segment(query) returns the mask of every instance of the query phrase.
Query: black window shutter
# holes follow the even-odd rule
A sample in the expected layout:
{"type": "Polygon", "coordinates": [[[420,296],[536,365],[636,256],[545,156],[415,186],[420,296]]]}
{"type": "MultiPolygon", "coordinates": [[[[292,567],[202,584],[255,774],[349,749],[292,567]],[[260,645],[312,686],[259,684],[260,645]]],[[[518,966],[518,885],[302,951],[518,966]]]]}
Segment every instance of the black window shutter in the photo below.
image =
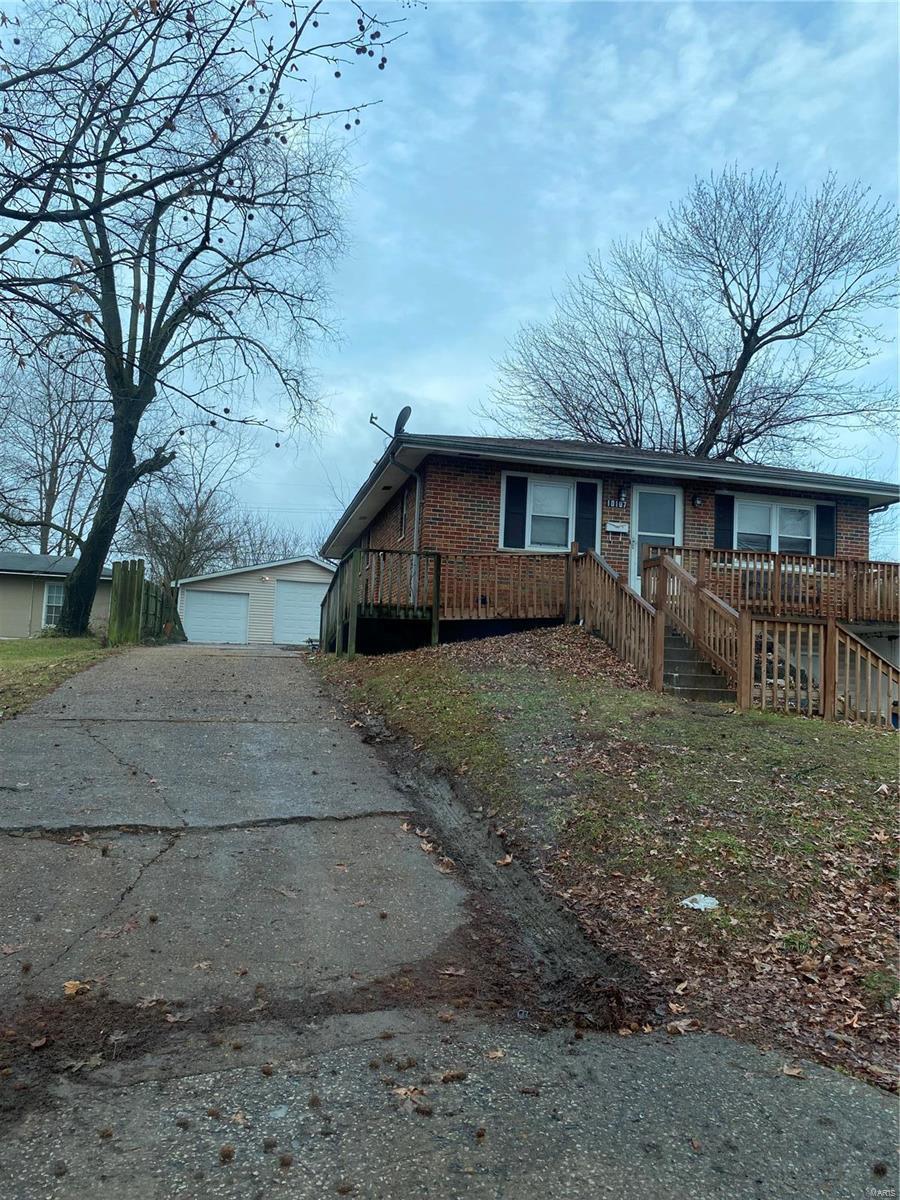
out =
{"type": "Polygon", "coordinates": [[[734,547],[734,497],[729,495],[715,494],[714,536],[714,548],[730,549],[734,547]]]}
{"type": "Polygon", "coordinates": [[[816,555],[834,556],[836,552],[836,526],[835,519],[836,511],[833,505],[821,504],[816,506],[816,555]]]}
{"type": "Polygon", "coordinates": [[[576,501],[574,541],[578,543],[579,548],[583,551],[596,549],[597,539],[596,519],[597,515],[597,482],[576,482],[576,501]]]}
{"type": "Polygon", "coordinates": [[[526,540],[527,477],[522,476],[508,475],[505,481],[505,497],[503,539],[503,546],[509,548],[524,548],[526,540]]]}

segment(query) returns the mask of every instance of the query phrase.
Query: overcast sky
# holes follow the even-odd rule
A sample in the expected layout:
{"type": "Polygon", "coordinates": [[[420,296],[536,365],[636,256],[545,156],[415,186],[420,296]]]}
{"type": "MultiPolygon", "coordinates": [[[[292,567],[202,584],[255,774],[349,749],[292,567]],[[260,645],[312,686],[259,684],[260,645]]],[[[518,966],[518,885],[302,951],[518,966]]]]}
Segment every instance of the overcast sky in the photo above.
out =
{"type": "MultiPolygon", "coordinates": [[[[354,131],[349,153],[357,179],[347,210],[349,245],[332,285],[338,342],[315,349],[311,362],[331,411],[316,446],[306,441],[265,452],[259,468],[241,485],[244,500],[287,524],[309,528],[339,514],[337,494],[347,500],[383,449],[384,438],[367,423],[372,410],[389,429],[402,405],[412,405],[412,431],[475,433],[485,426],[477,411],[490,392],[497,360],[522,320],[546,317],[566,277],[615,237],[640,231],[684,193],[694,177],[734,161],[749,169],[779,167],[791,186],[815,186],[830,168],[897,198],[897,6],[893,3],[676,3],[439,0],[405,12],[408,34],[391,52],[387,71],[348,70],[340,81],[322,79],[322,99],[381,99],[354,131]]],[[[857,440],[835,469],[887,478],[897,473],[896,448],[873,436],[857,440]]],[[[889,378],[896,360],[885,354],[878,373],[889,378]]]]}

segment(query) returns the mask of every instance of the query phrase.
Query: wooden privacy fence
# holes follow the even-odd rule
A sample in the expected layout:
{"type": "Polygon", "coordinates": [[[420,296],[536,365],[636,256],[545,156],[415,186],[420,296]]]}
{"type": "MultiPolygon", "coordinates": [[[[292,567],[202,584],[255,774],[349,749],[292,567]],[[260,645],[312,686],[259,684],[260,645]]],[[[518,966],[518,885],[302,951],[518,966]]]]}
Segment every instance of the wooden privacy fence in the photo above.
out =
{"type": "Polygon", "coordinates": [[[703,586],[708,588],[735,610],[748,609],[759,615],[827,617],[850,621],[865,620],[892,622],[900,619],[900,563],[745,550],[708,549],[662,546],[649,549],[652,556],[672,558],[703,586]]]}
{"type": "Polygon", "coordinates": [[[162,638],[170,640],[186,640],[177,608],[174,590],[145,580],[145,561],[139,559],[121,561],[113,563],[108,630],[108,640],[112,646],[162,638]]]}

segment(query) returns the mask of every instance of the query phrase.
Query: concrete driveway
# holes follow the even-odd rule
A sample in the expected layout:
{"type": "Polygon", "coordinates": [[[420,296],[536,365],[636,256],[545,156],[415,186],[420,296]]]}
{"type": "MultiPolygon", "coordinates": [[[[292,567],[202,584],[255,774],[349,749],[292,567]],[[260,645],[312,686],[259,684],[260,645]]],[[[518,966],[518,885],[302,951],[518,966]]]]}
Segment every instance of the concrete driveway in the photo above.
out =
{"type": "Polygon", "coordinates": [[[784,1058],[713,1036],[618,1035],[590,1031],[597,1012],[627,1002],[640,966],[605,960],[517,869],[500,871],[478,815],[460,811],[449,792],[399,778],[327,699],[302,655],[278,651],[177,647],[123,653],[78,676],[0,732],[0,1197],[95,1197],[123,1200],[182,1197],[559,1197],[863,1197],[896,1185],[895,1102],[873,1088],[811,1065],[786,1076],[784,1058]],[[578,997],[587,1033],[553,1017],[549,994],[578,997]]]}

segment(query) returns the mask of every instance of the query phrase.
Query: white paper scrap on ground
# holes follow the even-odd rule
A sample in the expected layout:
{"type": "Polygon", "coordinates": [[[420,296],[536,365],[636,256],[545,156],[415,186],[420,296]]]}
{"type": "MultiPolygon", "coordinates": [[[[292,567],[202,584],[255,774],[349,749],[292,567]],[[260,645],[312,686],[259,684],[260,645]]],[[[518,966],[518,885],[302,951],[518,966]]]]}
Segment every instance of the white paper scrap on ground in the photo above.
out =
{"type": "Polygon", "coordinates": [[[681,906],[701,911],[708,911],[719,907],[719,903],[717,899],[711,896],[699,893],[687,898],[681,901],[681,906]]]}

